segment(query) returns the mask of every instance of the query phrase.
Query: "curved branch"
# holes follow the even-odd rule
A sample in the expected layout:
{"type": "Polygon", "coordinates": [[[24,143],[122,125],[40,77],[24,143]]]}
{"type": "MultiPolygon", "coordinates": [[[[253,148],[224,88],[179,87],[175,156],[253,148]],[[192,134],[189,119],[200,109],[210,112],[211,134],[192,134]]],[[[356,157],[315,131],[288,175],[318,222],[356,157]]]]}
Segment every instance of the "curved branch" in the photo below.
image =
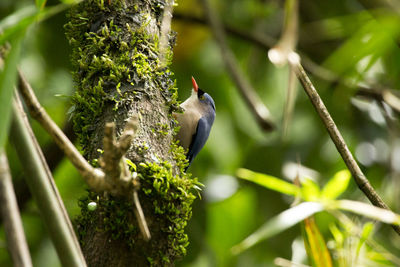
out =
{"type": "Polygon", "coordinates": [[[208,0],[201,0],[202,4],[213,33],[217,43],[220,48],[223,61],[224,61],[226,68],[232,79],[235,83],[245,101],[262,129],[266,131],[272,131],[275,127],[270,117],[269,111],[258,96],[250,83],[243,74],[240,69],[235,57],[227,44],[224,29],[218,17],[210,7],[208,0]]]}
{"type": "MultiPolygon", "coordinates": [[[[356,183],[360,189],[370,201],[374,205],[378,207],[390,210],[369,182],[352,155],[336,125],[319,95],[305,71],[299,62],[292,61],[288,60],[294,70],[302,86],[306,92],[323,123],[342,158],[350,171],[356,183]]],[[[392,225],[393,229],[400,235],[400,227],[397,225],[392,225]]]]}

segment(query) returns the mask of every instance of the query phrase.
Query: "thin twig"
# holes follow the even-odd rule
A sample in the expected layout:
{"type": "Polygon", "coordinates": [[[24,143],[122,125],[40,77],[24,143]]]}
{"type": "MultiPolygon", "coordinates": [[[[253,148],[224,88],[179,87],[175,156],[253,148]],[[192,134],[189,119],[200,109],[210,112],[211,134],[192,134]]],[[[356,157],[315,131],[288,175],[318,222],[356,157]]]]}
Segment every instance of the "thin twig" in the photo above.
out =
{"type": "Polygon", "coordinates": [[[284,110],[283,119],[282,139],[285,140],[287,136],[294,109],[297,95],[297,90],[296,76],[294,71],[290,66],[289,72],[289,76],[288,83],[287,92],[284,110]]]}
{"type": "Polygon", "coordinates": [[[32,263],[29,251],[24,232],[22,223],[12,182],[7,157],[4,151],[0,151],[0,210],[2,215],[5,233],[7,239],[8,249],[10,252],[15,267],[28,267],[32,266],[32,263]]]}
{"type": "Polygon", "coordinates": [[[84,170],[81,174],[85,179],[85,175],[90,175],[89,179],[86,179],[87,183],[94,189],[100,191],[107,191],[114,195],[120,195],[129,190],[133,190],[134,194],[135,213],[141,230],[143,235],[146,240],[150,240],[150,233],[139,201],[138,196],[135,197],[135,191],[137,195],[137,186],[134,186],[127,167],[125,160],[123,156],[129,148],[135,132],[137,128],[137,117],[135,116],[129,119],[118,143],[115,137],[115,123],[107,124],[105,128],[104,147],[104,153],[100,163],[104,171],[92,168],[63,134],[56,124],[50,118],[41,106],[29,85],[20,72],[20,77],[22,86],[21,90],[24,96],[27,105],[33,117],[37,119],[48,132],[52,135],[56,142],[79,171],[79,167],[84,170]],[[93,177],[93,171],[105,181],[96,181],[97,177],[93,177]],[[84,165],[89,165],[89,169],[84,165]]]}
{"type": "Polygon", "coordinates": [[[222,58],[229,73],[232,79],[235,83],[246,103],[255,117],[261,128],[266,131],[272,131],[275,127],[270,117],[270,114],[267,108],[258,96],[248,80],[244,76],[241,71],[235,57],[227,44],[224,30],[222,25],[214,11],[210,6],[208,0],[202,0],[203,9],[206,15],[211,28],[218,45],[220,47],[222,58]]]}
{"type": "Polygon", "coordinates": [[[54,189],[48,179],[47,174],[36,148],[31,138],[29,131],[30,126],[24,119],[24,112],[21,106],[14,102],[13,109],[14,110],[10,138],[16,149],[18,156],[26,169],[26,173],[30,175],[25,179],[47,226],[51,237],[63,266],[86,266],[84,258],[74,235],[62,211],[63,210],[54,192],[54,189]]]}
{"type": "MultiPolygon", "coordinates": [[[[297,45],[298,39],[298,0],[286,0],[285,5],[285,21],[282,35],[280,39],[276,45],[268,51],[268,56],[272,63],[279,65],[286,64],[287,58],[290,53],[295,50],[297,45]]],[[[289,127],[292,116],[297,95],[297,88],[295,80],[295,74],[293,68],[289,67],[289,74],[287,90],[287,97],[285,102],[283,118],[283,124],[282,139],[285,139],[288,132],[289,127]]]]}
{"type": "MultiPolygon", "coordinates": [[[[318,93],[298,60],[289,60],[289,62],[294,69],[299,80],[302,86],[306,92],[329,134],[337,149],[351,173],[356,183],[361,190],[371,202],[375,206],[390,210],[388,207],[374,189],[369,182],[353,157],[335,123],[329,113],[318,93]]],[[[396,225],[392,225],[393,229],[400,235],[400,227],[396,225]]]]}
{"type": "MultiPolygon", "coordinates": [[[[267,51],[277,43],[277,39],[263,33],[257,32],[251,32],[244,30],[225,24],[222,25],[225,32],[243,40],[250,42],[258,46],[263,50],[267,51]]],[[[342,78],[337,75],[333,72],[319,65],[312,60],[304,53],[298,52],[302,60],[302,63],[306,71],[310,72],[317,77],[321,78],[323,80],[334,83],[340,82],[342,78]]],[[[394,94],[397,90],[388,89],[382,90],[377,90],[360,86],[357,87],[356,95],[364,95],[368,97],[373,97],[377,96],[382,98],[382,94],[385,93],[386,97],[385,102],[392,108],[398,112],[400,112],[400,98],[394,94]],[[371,94],[367,91],[371,89],[371,94]]],[[[186,22],[199,24],[204,26],[207,25],[206,19],[202,17],[198,17],[190,14],[185,14],[174,12],[174,19],[182,20],[186,22]]],[[[342,81],[346,84],[352,84],[346,81],[342,81]]]]}
{"type": "Polygon", "coordinates": [[[103,143],[104,152],[99,162],[106,175],[106,179],[115,187],[110,192],[115,194],[128,191],[126,194],[131,195],[134,203],[134,212],[141,232],[144,240],[148,241],[152,238],[139,200],[138,191],[140,188],[140,184],[137,178],[137,172],[130,173],[126,162],[124,156],[130,146],[138,126],[138,116],[132,116],[126,124],[123,132],[118,141],[116,141],[115,134],[115,123],[107,123],[105,126],[105,133],[103,143]]]}
{"type": "Polygon", "coordinates": [[[26,80],[21,72],[19,70],[19,84],[18,88],[22,95],[32,117],[36,119],[42,126],[53,138],[56,143],[63,151],[91,188],[98,191],[106,190],[110,188],[110,186],[106,181],[104,173],[99,169],[93,168],[84,158],[70,141],[49,116],[41,106],[28,82],[26,80]]]}
{"type": "MultiPolygon", "coordinates": [[[[277,40],[270,36],[262,34],[258,32],[250,32],[233,27],[229,25],[223,24],[222,26],[225,32],[244,40],[251,42],[259,46],[265,50],[267,50],[275,44],[277,40]]],[[[204,26],[208,25],[207,20],[202,17],[198,17],[191,14],[186,14],[175,12],[174,15],[174,19],[182,20],[186,22],[199,24],[204,26]]]]}
{"type": "Polygon", "coordinates": [[[268,51],[268,56],[270,60],[273,64],[280,65],[286,64],[287,58],[290,53],[296,49],[298,38],[298,0],[285,0],[285,18],[282,35],[280,39],[276,45],[268,51]]]}
{"type": "Polygon", "coordinates": [[[370,98],[377,100],[379,102],[383,101],[395,111],[399,113],[400,113],[400,99],[398,95],[396,95],[398,90],[386,89],[374,89],[363,87],[359,87],[356,93],[356,96],[358,96],[370,98]]]}
{"type": "Polygon", "coordinates": [[[91,188],[98,191],[105,191],[109,192],[113,195],[124,195],[128,192],[133,190],[133,199],[135,206],[135,213],[141,230],[145,240],[150,240],[150,235],[144,215],[139,202],[138,196],[134,196],[138,189],[129,172],[124,156],[130,146],[137,128],[138,120],[137,116],[132,116],[128,121],[122,134],[118,142],[116,140],[115,127],[114,123],[107,124],[105,128],[105,136],[103,141],[104,151],[103,156],[100,160],[100,164],[103,169],[94,168],[88,163],[69,140],[51,119],[41,106],[28,83],[24,78],[20,71],[20,84],[19,88],[29,109],[31,114],[53,138],[57,144],[64,152],[81,174],[91,188]]]}
{"type": "MultiPolygon", "coordinates": [[[[244,30],[239,29],[226,24],[224,24],[223,27],[226,32],[241,39],[252,43],[258,46],[263,50],[267,51],[277,43],[277,39],[263,33],[257,32],[251,32],[244,30]]],[[[327,81],[334,82],[339,80],[339,78],[336,74],[329,70],[320,66],[309,58],[305,54],[299,53],[302,59],[305,68],[312,73],[322,79],[327,81]]],[[[207,25],[206,19],[201,17],[197,17],[189,14],[174,13],[174,18],[176,19],[183,20],[188,22],[195,23],[202,25],[207,25]]]]}
{"type": "Polygon", "coordinates": [[[133,182],[133,199],[135,207],[134,210],[138,223],[140,229],[143,236],[146,241],[148,241],[151,239],[151,235],[145,218],[143,210],[140,203],[138,193],[140,186],[139,180],[137,178],[137,174],[136,172],[132,174],[133,182]]]}

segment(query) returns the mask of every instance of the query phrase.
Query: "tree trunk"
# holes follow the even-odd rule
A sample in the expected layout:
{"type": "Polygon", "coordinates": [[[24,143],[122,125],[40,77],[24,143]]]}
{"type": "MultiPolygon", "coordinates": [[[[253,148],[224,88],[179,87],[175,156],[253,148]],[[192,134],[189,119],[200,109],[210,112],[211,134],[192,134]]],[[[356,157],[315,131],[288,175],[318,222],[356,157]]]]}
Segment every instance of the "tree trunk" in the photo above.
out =
{"type": "MultiPolygon", "coordinates": [[[[79,137],[86,158],[94,164],[101,155],[102,141],[105,123],[112,121],[117,124],[117,133],[120,134],[128,118],[134,114],[139,116],[139,127],[131,147],[126,156],[137,166],[137,171],[141,186],[139,196],[152,237],[147,243],[140,233],[133,210],[133,203],[126,198],[116,198],[104,193],[99,195],[91,192],[80,202],[82,213],[77,220],[77,229],[85,256],[89,266],[120,266],[173,265],[175,260],[184,255],[188,241],[184,228],[191,215],[191,205],[195,197],[196,180],[185,174],[184,169],[186,161],[183,149],[175,144],[173,137],[176,126],[171,113],[177,109],[177,92],[168,67],[160,67],[159,52],[160,27],[163,11],[164,1],[156,0],[87,0],[74,7],[70,13],[70,21],[66,26],[67,35],[73,48],[72,57],[74,68],[73,74],[77,89],[73,99],[73,112],[74,128],[79,137]],[[88,209],[88,202],[97,202],[97,209],[93,211],[88,209]]],[[[169,33],[168,60],[172,59],[173,34],[169,33]]]]}

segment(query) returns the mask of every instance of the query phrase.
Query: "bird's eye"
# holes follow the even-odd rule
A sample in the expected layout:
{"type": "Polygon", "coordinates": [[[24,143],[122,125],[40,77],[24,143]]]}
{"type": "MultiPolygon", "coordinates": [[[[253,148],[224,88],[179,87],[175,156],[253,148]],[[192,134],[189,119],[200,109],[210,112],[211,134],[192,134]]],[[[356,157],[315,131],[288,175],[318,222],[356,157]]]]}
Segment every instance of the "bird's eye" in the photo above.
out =
{"type": "Polygon", "coordinates": [[[201,100],[205,100],[205,99],[204,95],[202,95],[198,98],[201,100]]]}

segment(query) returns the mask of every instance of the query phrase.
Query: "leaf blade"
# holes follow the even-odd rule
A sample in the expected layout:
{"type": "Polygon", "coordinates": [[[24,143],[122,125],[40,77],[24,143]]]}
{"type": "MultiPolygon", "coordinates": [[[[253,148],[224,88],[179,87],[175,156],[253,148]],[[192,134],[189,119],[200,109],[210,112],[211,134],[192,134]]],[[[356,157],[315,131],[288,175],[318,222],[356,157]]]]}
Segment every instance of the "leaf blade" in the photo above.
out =
{"type": "Polygon", "coordinates": [[[386,223],[400,225],[400,215],[395,213],[390,210],[385,209],[381,208],[365,203],[356,201],[348,200],[339,200],[334,204],[337,208],[367,217],[386,223]]]}
{"type": "Polygon", "coordinates": [[[325,241],[317,226],[313,217],[304,219],[305,241],[306,245],[307,243],[309,249],[306,250],[309,257],[316,267],[331,267],[333,266],[331,257],[325,241]]]}
{"type": "Polygon", "coordinates": [[[335,199],[341,195],[348,187],[349,183],[351,179],[351,173],[346,169],[336,173],[333,178],[329,180],[322,190],[321,195],[323,198],[332,200],[335,199]]]}
{"type": "Polygon", "coordinates": [[[296,195],[300,194],[300,189],[296,186],[281,179],[265,174],[254,172],[243,168],[239,168],[236,173],[237,177],[255,183],[264,187],[284,194],[297,196],[296,195]]]}
{"type": "Polygon", "coordinates": [[[314,202],[304,202],[294,207],[289,209],[288,209],[279,214],[268,221],[255,232],[249,236],[244,240],[240,243],[234,246],[231,250],[234,254],[238,254],[247,249],[253,246],[259,242],[277,234],[289,228],[302,221],[306,218],[325,209],[322,204],[314,202]]]}
{"type": "Polygon", "coordinates": [[[2,114],[2,118],[0,121],[0,129],[2,129],[0,132],[0,148],[4,147],[8,133],[10,122],[12,106],[12,98],[17,76],[17,65],[20,55],[21,45],[24,35],[23,33],[19,33],[10,40],[11,48],[7,57],[4,62],[4,66],[3,70],[0,74],[0,114],[2,114]]]}

